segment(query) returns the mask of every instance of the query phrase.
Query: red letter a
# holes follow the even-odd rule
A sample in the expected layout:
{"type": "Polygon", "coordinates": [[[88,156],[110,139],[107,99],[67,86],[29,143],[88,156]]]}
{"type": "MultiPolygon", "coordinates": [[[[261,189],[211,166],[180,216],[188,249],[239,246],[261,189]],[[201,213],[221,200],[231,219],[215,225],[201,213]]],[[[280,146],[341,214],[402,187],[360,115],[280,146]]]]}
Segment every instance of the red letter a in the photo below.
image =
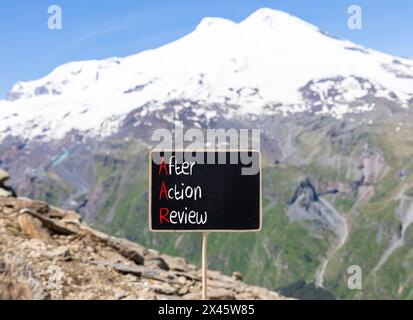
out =
{"type": "Polygon", "coordinates": [[[159,199],[163,198],[162,197],[162,194],[165,194],[165,198],[168,200],[169,199],[168,196],[166,187],[164,181],[162,181],[162,184],[160,192],[159,199]]]}
{"type": "Polygon", "coordinates": [[[161,170],[164,169],[166,175],[168,175],[168,173],[165,161],[164,162],[164,158],[162,158],[162,161],[160,165],[158,175],[162,174],[161,173],[161,170]]]}
{"type": "Polygon", "coordinates": [[[169,209],[165,208],[160,208],[160,223],[161,225],[163,220],[164,220],[169,223],[170,222],[168,218],[167,217],[169,214],[169,209]],[[163,211],[167,212],[164,214],[162,214],[163,211]]]}

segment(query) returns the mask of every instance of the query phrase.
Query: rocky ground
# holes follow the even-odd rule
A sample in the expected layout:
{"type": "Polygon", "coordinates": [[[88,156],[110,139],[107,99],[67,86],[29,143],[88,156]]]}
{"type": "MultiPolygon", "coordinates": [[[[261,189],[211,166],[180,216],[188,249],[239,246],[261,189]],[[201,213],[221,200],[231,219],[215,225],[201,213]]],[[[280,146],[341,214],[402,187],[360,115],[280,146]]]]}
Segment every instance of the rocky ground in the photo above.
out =
{"type": "MultiPolygon", "coordinates": [[[[46,203],[23,198],[16,198],[13,189],[4,185],[9,175],[0,169],[0,299],[199,299],[201,290],[201,271],[193,265],[189,264],[182,258],[165,255],[124,239],[114,238],[91,228],[82,222],[80,215],[72,211],[66,211],[50,206],[46,203]]],[[[276,293],[260,287],[246,285],[242,280],[242,276],[236,271],[231,278],[216,271],[208,270],[208,294],[210,299],[285,299],[276,293]]]]}

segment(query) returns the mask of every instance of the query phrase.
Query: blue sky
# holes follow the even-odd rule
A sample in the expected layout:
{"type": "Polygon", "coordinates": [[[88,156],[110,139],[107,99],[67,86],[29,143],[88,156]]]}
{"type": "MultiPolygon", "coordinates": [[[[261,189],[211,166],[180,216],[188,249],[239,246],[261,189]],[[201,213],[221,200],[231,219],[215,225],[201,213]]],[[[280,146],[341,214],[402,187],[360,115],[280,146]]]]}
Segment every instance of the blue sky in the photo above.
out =
{"type": "Polygon", "coordinates": [[[314,24],[331,34],[354,41],[368,47],[401,56],[413,57],[413,1],[399,0],[275,0],[120,0],[68,0],[64,1],[52,0],[0,0],[0,98],[2,98],[13,84],[20,80],[32,80],[43,76],[51,71],[57,66],[68,61],[88,59],[98,59],[114,56],[125,56],[170,42],[192,31],[201,19],[206,16],[217,16],[239,21],[263,6],[286,11],[314,24]],[[360,5],[363,10],[363,29],[355,31],[347,28],[347,8],[353,4],[360,5]],[[63,30],[51,30],[47,29],[48,7],[54,4],[60,5],[63,12],[63,30]]]}

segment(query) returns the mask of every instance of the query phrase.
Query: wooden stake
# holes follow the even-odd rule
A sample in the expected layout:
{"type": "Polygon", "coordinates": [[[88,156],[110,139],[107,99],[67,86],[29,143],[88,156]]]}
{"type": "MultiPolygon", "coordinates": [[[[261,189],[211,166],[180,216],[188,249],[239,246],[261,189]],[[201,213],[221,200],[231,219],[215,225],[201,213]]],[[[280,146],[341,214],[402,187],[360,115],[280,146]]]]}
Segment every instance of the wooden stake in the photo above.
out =
{"type": "Polygon", "coordinates": [[[209,235],[205,232],[203,232],[202,235],[203,240],[202,245],[202,300],[207,300],[207,235],[209,235]]]}

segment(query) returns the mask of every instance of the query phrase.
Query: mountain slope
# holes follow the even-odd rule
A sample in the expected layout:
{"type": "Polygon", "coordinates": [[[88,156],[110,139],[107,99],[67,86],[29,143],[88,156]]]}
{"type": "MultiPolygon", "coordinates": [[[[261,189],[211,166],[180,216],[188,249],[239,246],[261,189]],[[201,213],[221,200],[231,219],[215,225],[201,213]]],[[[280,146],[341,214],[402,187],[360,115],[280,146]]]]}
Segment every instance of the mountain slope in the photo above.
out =
{"type": "MultiPolygon", "coordinates": [[[[78,213],[49,207],[46,203],[20,198],[0,197],[0,299],[139,299],[200,299],[201,285],[201,272],[194,266],[187,263],[185,259],[165,255],[124,239],[114,238],[92,229],[82,222],[78,213]]],[[[234,277],[227,277],[216,271],[209,270],[209,298],[214,299],[285,299],[276,293],[265,289],[243,284],[240,273],[234,273],[234,277]]]]}

